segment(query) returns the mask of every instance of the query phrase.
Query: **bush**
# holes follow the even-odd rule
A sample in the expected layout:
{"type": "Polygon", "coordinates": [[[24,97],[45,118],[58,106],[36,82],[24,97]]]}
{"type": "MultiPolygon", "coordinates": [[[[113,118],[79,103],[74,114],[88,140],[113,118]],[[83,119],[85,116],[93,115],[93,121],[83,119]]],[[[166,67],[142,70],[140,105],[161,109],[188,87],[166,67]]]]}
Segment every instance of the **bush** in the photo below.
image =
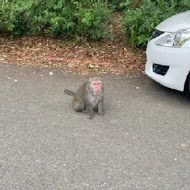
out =
{"type": "Polygon", "coordinates": [[[0,25],[0,31],[8,32],[15,35],[32,34],[42,34],[42,33],[60,36],[68,38],[78,37],[76,38],[98,39],[110,36],[109,29],[108,25],[111,20],[110,11],[106,8],[105,3],[100,1],[86,0],[53,0],[49,1],[33,0],[30,1],[26,0],[0,0],[0,16],[1,20],[0,25]]]}
{"type": "Polygon", "coordinates": [[[110,8],[115,11],[122,11],[127,9],[131,7],[132,3],[132,0],[110,0],[109,3],[110,8]]]}
{"type": "Polygon", "coordinates": [[[149,39],[152,32],[159,23],[169,17],[180,12],[187,10],[190,8],[190,4],[189,0],[156,0],[152,1],[150,0],[145,0],[144,4],[139,8],[131,9],[126,11],[125,13],[125,17],[123,21],[123,31],[126,37],[130,42],[133,47],[144,47],[149,39]]]}

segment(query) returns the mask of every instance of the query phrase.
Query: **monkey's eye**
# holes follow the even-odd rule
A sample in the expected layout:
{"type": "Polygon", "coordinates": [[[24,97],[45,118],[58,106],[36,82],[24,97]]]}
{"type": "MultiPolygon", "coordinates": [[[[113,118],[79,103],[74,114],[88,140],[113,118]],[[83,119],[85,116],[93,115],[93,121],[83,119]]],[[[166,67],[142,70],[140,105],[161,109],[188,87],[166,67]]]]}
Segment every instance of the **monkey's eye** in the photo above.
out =
{"type": "Polygon", "coordinates": [[[100,85],[100,83],[94,83],[94,85],[100,85]]]}

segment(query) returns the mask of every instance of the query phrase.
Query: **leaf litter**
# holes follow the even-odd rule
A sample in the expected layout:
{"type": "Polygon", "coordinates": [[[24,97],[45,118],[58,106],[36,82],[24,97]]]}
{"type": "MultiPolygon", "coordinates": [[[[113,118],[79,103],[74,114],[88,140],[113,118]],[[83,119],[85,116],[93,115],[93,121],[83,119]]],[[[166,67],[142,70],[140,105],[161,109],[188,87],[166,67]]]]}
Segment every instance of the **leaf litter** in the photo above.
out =
{"type": "MultiPolygon", "coordinates": [[[[127,43],[122,40],[104,40],[96,42],[84,42],[79,45],[76,44],[72,41],[65,41],[59,38],[60,39],[49,37],[40,37],[28,36],[13,38],[5,36],[0,36],[0,61],[4,61],[8,63],[26,66],[34,66],[50,68],[51,69],[56,67],[62,69],[67,72],[72,72],[80,75],[93,74],[110,73],[118,75],[132,75],[139,74],[143,73],[145,64],[145,55],[144,50],[138,49],[132,49],[127,43]]],[[[51,75],[53,73],[48,73],[51,75]]]]}

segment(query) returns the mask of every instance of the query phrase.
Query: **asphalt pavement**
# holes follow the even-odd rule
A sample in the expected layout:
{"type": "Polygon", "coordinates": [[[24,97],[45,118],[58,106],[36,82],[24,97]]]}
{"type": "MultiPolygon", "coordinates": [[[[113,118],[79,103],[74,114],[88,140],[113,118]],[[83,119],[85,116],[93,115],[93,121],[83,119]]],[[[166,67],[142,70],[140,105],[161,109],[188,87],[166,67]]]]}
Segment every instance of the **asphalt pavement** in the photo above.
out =
{"type": "Polygon", "coordinates": [[[179,92],[165,88],[150,79],[144,75],[131,77],[108,75],[102,76],[105,86],[105,116],[97,116],[92,120],[88,120],[86,113],[75,113],[71,106],[71,97],[64,94],[64,87],[75,91],[79,85],[88,80],[89,76],[79,76],[71,74],[66,74],[64,70],[32,67],[21,67],[1,63],[0,68],[0,190],[190,190],[190,99],[179,92]]]}

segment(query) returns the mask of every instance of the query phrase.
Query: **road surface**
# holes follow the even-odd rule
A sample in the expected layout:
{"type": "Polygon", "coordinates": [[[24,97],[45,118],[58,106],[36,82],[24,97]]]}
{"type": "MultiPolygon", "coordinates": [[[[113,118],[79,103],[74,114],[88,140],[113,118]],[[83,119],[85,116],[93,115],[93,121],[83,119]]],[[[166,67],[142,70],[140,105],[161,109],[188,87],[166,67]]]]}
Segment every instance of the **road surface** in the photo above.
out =
{"type": "Polygon", "coordinates": [[[102,76],[105,84],[105,116],[96,116],[93,120],[87,119],[87,114],[74,112],[71,107],[71,97],[64,94],[64,87],[74,90],[82,83],[87,80],[89,76],[79,76],[68,74],[58,69],[48,69],[32,68],[1,64],[0,71],[0,190],[190,190],[190,99],[178,92],[162,87],[144,75],[136,77],[126,77],[106,75],[102,76]]]}

